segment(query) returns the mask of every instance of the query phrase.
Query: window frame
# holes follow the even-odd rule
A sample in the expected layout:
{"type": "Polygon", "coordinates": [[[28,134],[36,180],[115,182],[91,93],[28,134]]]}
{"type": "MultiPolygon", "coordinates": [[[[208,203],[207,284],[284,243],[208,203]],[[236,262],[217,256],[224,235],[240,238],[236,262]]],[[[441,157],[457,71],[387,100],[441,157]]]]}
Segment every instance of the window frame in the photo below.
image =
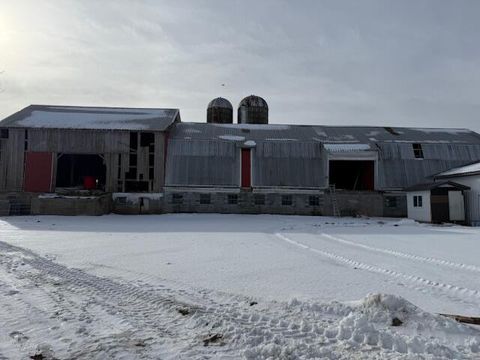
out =
{"type": "Polygon", "coordinates": [[[423,195],[414,195],[413,198],[413,206],[416,208],[423,208],[423,195]]]}
{"type": "Polygon", "coordinates": [[[254,205],[260,206],[265,205],[265,199],[266,201],[265,194],[254,194],[254,205]]]}
{"type": "Polygon", "coordinates": [[[388,208],[398,208],[398,197],[396,196],[386,196],[385,199],[385,207],[388,208]]]}
{"type": "Polygon", "coordinates": [[[291,195],[282,195],[281,198],[281,202],[282,206],[293,206],[293,196],[291,195]]]}
{"type": "Polygon", "coordinates": [[[316,195],[309,195],[309,199],[308,200],[309,206],[320,206],[320,196],[316,195]]]}
{"type": "Polygon", "coordinates": [[[421,143],[412,143],[412,147],[415,159],[424,159],[424,157],[423,148],[421,143]]]}
{"type": "Polygon", "coordinates": [[[202,205],[211,205],[211,194],[209,193],[201,193],[199,196],[199,203],[202,205]]]}
{"type": "Polygon", "coordinates": [[[172,199],[172,204],[178,205],[182,205],[184,199],[183,194],[175,193],[172,195],[171,201],[172,199]]]}
{"type": "Polygon", "coordinates": [[[238,194],[227,194],[227,204],[230,205],[238,205],[238,194]]]}

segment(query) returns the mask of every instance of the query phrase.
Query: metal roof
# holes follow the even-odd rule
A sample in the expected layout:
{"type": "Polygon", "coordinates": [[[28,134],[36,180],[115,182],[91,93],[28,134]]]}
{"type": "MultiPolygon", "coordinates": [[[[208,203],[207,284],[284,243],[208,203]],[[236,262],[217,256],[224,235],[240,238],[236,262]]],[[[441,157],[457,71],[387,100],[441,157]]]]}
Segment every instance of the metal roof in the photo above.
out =
{"type": "Polygon", "coordinates": [[[406,128],[329,126],[297,125],[267,124],[223,124],[189,123],[178,123],[171,133],[172,137],[181,139],[186,138],[201,140],[221,140],[244,141],[248,140],[261,141],[290,141],[353,144],[375,144],[380,142],[400,144],[404,143],[441,144],[480,144],[480,135],[468,129],[452,129],[406,128]]]}
{"type": "Polygon", "coordinates": [[[326,187],[327,153],[352,152],[362,153],[370,150],[378,153],[378,175],[376,189],[400,189],[427,181],[433,175],[451,168],[471,163],[480,160],[480,135],[472,131],[464,129],[440,129],[324,126],[237,124],[178,123],[170,132],[169,151],[167,155],[167,184],[175,185],[184,182],[187,174],[192,184],[239,184],[239,158],[231,153],[237,147],[254,147],[253,160],[253,183],[258,186],[326,187]],[[421,143],[424,157],[420,159],[415,157],[412,143],[421,143]],[[172,158],[179,149],[181,149],[181,157],[172,158]],[[229,148],[228,157],[222,148],[229,148]],[[184,165],[191,161],[191,166],[184,165]]]}
{"type": "Polygon", "coordinates": [[[469,187],[455,182],[449,181],[442,181],[440,182],[433,182],[418,184],[407,188],[404,190],[408,192],[419,191],[430,190],[435,189],[441,187],[451,187],[462,190],[468,190],[471,188],[469,187]]]}
{"type": "Polygon", "coordinates": [[[21,128],[44,128],[67,129],[87,129],[110,130],[151,130],[164,131],[180,117],[178,109],[121,108],[109,107],[90,107],[68,106],[36,105],[30,105],[0,122],[0,127],[21,128]]]}
{"type": "Polygon", "coordinates": [[[441,178],[458,177],[467,176],[480,175],[480,162],[477,162],[463,166],[453,168],[435,175],[434,174],[434,178],[441,178]]]}

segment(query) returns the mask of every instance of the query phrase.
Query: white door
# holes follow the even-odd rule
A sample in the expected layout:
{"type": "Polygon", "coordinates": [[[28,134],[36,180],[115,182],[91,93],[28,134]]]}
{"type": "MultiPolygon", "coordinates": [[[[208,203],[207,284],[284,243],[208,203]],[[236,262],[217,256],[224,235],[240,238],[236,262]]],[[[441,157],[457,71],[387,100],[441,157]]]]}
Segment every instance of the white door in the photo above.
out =
{"type": "Polygon", "coordinates": [[[465,221],[465,210],[464,199],[463,195],[461,191],[448,191],[449,209],[449,213],[450,221],[465,221]]]}

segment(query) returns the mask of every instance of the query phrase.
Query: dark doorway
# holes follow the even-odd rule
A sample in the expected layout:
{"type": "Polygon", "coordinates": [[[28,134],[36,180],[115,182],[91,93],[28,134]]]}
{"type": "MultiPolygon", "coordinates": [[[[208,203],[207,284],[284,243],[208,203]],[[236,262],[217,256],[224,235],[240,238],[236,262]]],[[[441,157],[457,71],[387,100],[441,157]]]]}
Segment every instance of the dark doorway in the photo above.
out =
{"type": "Polygon", "coordinates": [[[99,155],[73,154],[60,154],[60,155],[57,161],[57,170],[56,187],[83,187],[86,176],[95,179],[97,189],[104,189],[106,177],[106,169],[103,158],[99,155]]]}
{"type": "Polygon", "coordinates": [[[432,222],[437,223],[449,222],[450,215],[449,212],[449,207],[448,188],[437,188],[431,190],[431,204],[432,222]]]}
{"type": "Polygon", "coordinates": [[[329,181],[330,185],[335,185],[336,189],[353,190],[374,190],[374,161],[367,161],[363,160],[359,161],[353,160],[331,160],[329,163],[329,181]]]}

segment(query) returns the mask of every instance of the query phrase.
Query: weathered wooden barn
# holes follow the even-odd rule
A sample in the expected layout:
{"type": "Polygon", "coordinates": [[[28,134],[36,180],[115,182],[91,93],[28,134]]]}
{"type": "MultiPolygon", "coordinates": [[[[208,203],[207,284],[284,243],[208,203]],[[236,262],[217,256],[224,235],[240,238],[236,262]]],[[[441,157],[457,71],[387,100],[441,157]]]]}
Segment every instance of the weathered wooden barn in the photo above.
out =
{"type": "Polygon", "coordinates": [[[110,203],[98,194],[109,194],[117,192],[161,192],[164,184],[166,134],[173,124],[181,121],[178,109],[137,109],[32,105],[8,117],[1,122],[0,161],[0,190],[3,194],[3,206],[13,206],[14,211],[23,211],[21,207],[28,209],[32,199],[36,207],[44,205],[45,209],[35,209],[39,212],[74,212],[81,200],[91,200],[92,190],[87,194],[81,190],[87,177],[96,183],[89,185],[98,197],[99,201],[88,201],[86,207],[91,203],[101,202],[101,208],[95,211],[105,212],[110,203]],[[63,196],[63,201],[53,201],[51,196],[42,197],[38,200],[36,194],[63,192],[62,189],[70,189],[64,193],[72,200],[67,204],[67,198],[63,196]],[[82,195],[90,195],[90,199],[82,198],[82,195]]]}
{"type": "Polygon", "coordinates": [[[480,135],[467,129],[445,129],[284,125],[268,124],[268,106],[263,99],[252,96],[240,102],[241,123],[233,124],[231,103],[224,99],[216,99],[209,104],[208,123],[183,123],[177,109],[139,109],[49,106],[30,106],[0,122],[0,209],[5,213],[18,213],[20,209],[35,213],[103,213],[111,211],[127,213],[194,212],[312,214],[338,215],[407,216],[406,188],[430,181],[432,176],[446,170],[480,160],[480,135]]]}

